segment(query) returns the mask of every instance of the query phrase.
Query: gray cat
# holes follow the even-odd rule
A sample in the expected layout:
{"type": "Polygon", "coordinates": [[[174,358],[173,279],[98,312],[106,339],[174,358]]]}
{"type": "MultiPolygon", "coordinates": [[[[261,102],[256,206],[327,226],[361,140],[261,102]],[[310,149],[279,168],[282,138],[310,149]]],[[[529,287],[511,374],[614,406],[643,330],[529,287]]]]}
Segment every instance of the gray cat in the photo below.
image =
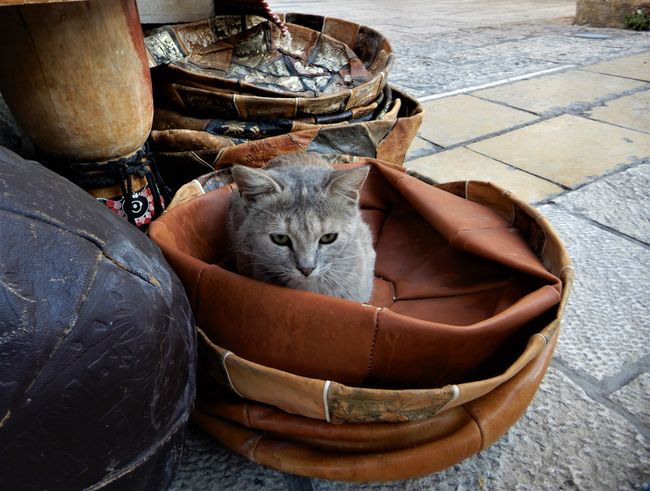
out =
{"type": "Polygon", "coordinates": [[[282,155],[270,161],[264,170],[238,166],[232,167],[232,174],[240,192],[233,194],[228,217],[228,230],[237,267],[240,273],[259,280],[284,286],[364,302],[370,301],[373,285],[375,255],[370,229],[362,219],[358,203],[360,189],[368,174],[368,167],[335,170],[321,157],[316,154],[299,153],[282,155]]]}

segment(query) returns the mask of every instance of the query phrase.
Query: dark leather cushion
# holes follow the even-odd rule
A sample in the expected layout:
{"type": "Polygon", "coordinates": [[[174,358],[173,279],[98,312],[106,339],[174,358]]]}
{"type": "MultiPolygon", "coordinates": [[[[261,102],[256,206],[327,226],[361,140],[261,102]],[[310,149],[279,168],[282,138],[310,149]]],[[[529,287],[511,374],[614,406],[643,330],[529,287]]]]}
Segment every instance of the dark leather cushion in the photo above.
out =
{"type": "Polygon", "coordinates": [[[181,283],[164,260],[157,246],[139,231],[71,183],[41,166],[0,147],[0,473],[5,489],[77,489],[106,483],[113,487],[160,488],[171,482],[179,461],[184,429],[194,397],[195,343],[193,317],[181,283]]]}

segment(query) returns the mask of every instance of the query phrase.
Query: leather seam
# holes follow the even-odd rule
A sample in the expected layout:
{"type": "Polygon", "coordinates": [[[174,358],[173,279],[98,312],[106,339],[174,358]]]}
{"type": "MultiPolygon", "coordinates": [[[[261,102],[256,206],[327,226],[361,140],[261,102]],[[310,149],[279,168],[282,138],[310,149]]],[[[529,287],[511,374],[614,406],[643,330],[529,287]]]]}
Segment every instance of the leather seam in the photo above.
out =
{"type": "Polygon", "coordinates": [[[255,437],[254,436],[253,442],[251,446],[251,448],[248,453],[248,458],[252,461],[257,463],[256,454],[257,447],[258,447],[260,442],[265,436],[264,434],[260,434],[255,437]]]}
{"type": "MultiPolygon", "coordinates": [[[[376,142],[375,157],[373,158],[378,158],[377,153],[379,152],[379,148],[389,137],[397,124],[397,120],[394,120],[391,127],[390,131],[387,132],[380,140],[376,142]]],[[[383,74],[382,72],[382,76],[383,78],[383,74]]],[[[385,121],[387,120],[382,120],[385,121]]]]}
{"type": "Polygon", "coordinates": [[[199,310],[199,304],[198,304],[200,296],[199,293],[203,275],[207,267],[203,267],[200,271],[198,277],[195,294],[193,296],[193,311],[196,311],[195,312],[199,310]]]}
{"type": "Polygon", "coordinates": [[[245,403],[245,407],[244,411],[245,413],[246,423],[249,428],[252,427],[251,424],[250,416],[249,405],[248,403],[245,403]]]}
{"type": "Polygon", "coordinates": [[[374,353],[379,326],[380,315],[384,308],[377,308],[376,314],[375,327],[371,344],[370,349],[368,364],[366,375],[366,380],[369,378],[372,370],[373,364],[374,353]]]}
{"type": "Polygon", "coordinates": [[[480,444],[479,451],[482,451],[484,449],[485,439],[485,435],[483,429],[474,415],[466,406],[464,403],[462,406],[459,406],[463,408],[463,410],[467,413],[476,426],[479,432],[480,436],[480,444]]]}

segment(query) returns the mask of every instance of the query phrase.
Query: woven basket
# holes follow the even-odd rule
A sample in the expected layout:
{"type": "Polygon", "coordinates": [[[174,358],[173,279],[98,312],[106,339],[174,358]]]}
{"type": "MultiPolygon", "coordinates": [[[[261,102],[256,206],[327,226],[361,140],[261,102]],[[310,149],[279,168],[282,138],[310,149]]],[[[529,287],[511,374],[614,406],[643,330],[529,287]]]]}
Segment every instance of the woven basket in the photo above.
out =
{"type": "MultiPolygon", "coordinates": [[[[227,185],[172,208],[151,226],[150,233],[184,283],[195,312],[200,336],[200,387],[195,420],[234,451],[265,465],[296,474],[346,480],[385,480],[411,477],[443,469],[491,444],[521,416],[532,399],[550,359],[572,279],[572,269],[566,251],[546,220],[529,205],[488,183],[461,182],[435,186],[407,175],[397,167],[360,157],[358,163],[373,166],[360,198],[364,215],[376,239],[377,256],[375,290],[370,305],[265,284],[235,274],[224,256],[225,232],[224,217],[232,186],[227,185]]],[[[188,198],[203,190],[198,180],[176,196],[188,198]]]]}

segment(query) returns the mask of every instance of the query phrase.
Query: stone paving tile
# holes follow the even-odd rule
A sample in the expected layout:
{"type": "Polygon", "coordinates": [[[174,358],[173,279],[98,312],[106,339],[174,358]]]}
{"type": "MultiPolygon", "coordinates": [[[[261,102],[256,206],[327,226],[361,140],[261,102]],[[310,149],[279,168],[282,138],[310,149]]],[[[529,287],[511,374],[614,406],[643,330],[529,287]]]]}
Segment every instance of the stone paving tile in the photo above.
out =
{"type": "Polygon", "coordinates": [[[499,26],[484,26],[470,31],[466,29],[455,30],[437,35],[430,41],[422,42],[423,36],[408,29],[393,31],[389,26],[385,34],[392,40],[396,61],[389,79],[413,92],[417,96],[435,94],[457,89],[470,87],[553,68],[591,64],[623,54],[650,49],[650,32],[639,35],[628,31],[609,29],[596,29],[599,34],[611,35],[611,39],[596,41],[575,36],[585,32],[585,27],[539,23],[523,24],[519,23],[499,26]]]}
{"type": "Polygon", "coordinates": [[[428,140],[438,145],[446,147],[473,139],[483,135],[500,131],[533,121],[537,117],[528,113],[466,95],[457,95],[424,103],[425,116],[419,133],[428,140]]]}
{"type": "Polygon", "coordinates": [[[433,58],[427,54],[413,56],[408,58],[407,64],[399,62],[399,58],[389,77],[389,81],[397,85],[416,97],[420,97],[473,86],[489,82],[493,82],[557,67],[555,63],[542,60],[529,59],[517,54],[504,54],[500,59],[490,58],[471,52],[449,53],[444,59],[433,58]]]}
{"type": "Polygon", "coordinates": [[[650,157],[647,162],[621,172],[608,176],[575,191],[554,199],[554,202],[569,210],[644,242],[650,244],[650,182],[650,157]]]}
{"type": "Polygon", "coordinates": [[[647,473],[650,463],[650,443],[640,435],[631,424],[618,414],[589,398],[583,390],[558,370],[550,367],[534,400],[523,417],[499,440],[483,452],[444,471],[424,477],[388,483],[353,483],[312,479],[314,489],[320,491],[374,490],[378,491],[434,489],[438,490],[547,490],[588,489],[593,490],[636,489],[649,477],[647,473]]]}
{"type": "Polygon", "coordinates": [[[191,422],[186,433],[185,445],[179,469],[169,491],[217,491],[227,489],[237,490],[284,491],[287,487],[285,475],[281,472],[263,467],[229,451],[221,444],[191,422]]]}
{"type": "Polygon", "coordinates": [[[615,60],[584,67],[585,70],[624,77],[627,77],[639,80],[650,81],[650,50],[637,55],[620,58],[615,60]]]}
{"type": "Polygon", "coordinates": [[[586,112],[585,115],[593,119],[621,126],[643,132],[650,133],[650,90],[645,90],[622,98],[609,101],[602,106],[595,107],[586,112]]]}
{"type": "Polygon", "coordinates": [[[630,51],[626,50],[624,54],[628,54],[636,47],[636,51],[648,50],[648,38],[636,36],[630,31],[615,29],[591,29],[579,26],[562,26],[562,34],[558,28],[545,34],[525,38],[514,42],[513,46],[500,46],[494,48],[517,50],[520,54],[533,59],[541,59],[565,65],[581,65],[592,64],[609,59],[621,53],[621,45],[628,47],[630,51]],[[596,40],[582,37],[585,33],[594,33],[609,38],[596,40]]]}
{"type": "Polygon", "coordinates": [[[569,187],[578,185],[615,168],[621,164],[630,163],[650,155],[650,135],[571,115],[563,115],[492,138],[468,145],[469,149],[569,187]]]}
{"type": "Polygon", "coordinates": [[[575,281],[566,310],[556,354],[565,364],[589,377],[599,381],[618,375],[628,365],[636,362],[649,352],[650,340],[650,284],[647,279],[650,268],[650,248],[633,242],[601,228],[590,221],[570,214],[563,208],[557,205],[545,205],[538,208],[548,218],[566,246],[575,268],[575,281]]]}
{"type": "Polygon", "coordinates": [[[411,144],[408,150],[405,160],[411,160],[420,156],[432,153],[437,150],[436,146],[420,137],[416,137],[411,144]]]}
{"type": "Polygon", "coordinates": [[[338,0],[272,0],[270,4],[276,12],[290,11],[332,16],[365,23],[371,26],[384,26],[394,29],[425,28],[430,30],[439,27],[479,27],[489,25],[495,26],[513,22],[547,19],[560,16],[572,16],[575,12],[575,3],[570,0],[520,0],[516,2],[509,0],[494,0],[488,9],[481,0],[465,0],[461,2],[454,0],[436,0],[435,5],[429,0],[410,0],[406,2],[396,2],[392,0],[356,0],[352,2],[342,2],[338,0]]]}
{"type": "Polygon", "coordinates": [[[592,103],[604,97],[634,89],[643,86],[644,82],[586,71],[576,70],[568,71],[524,80],[510,84],[474,92],[473,95],[490,100],[502,102],[514,107],[541,114],[568,107],[575,104],[592,103]]]}
{"type": "Polygon", "coordinates": [[[575,1],[547,2],[512,2],[487,4],[477,0],[436,2],[434,9],[428,0],[416,0],[398,3],[387,0],[361,0],[351,3],[338,0],[301,1],[289,0],[275,0],[270,5],[277,11],[296,11],[338,17],[368,25],[378,30],[389,39],[394,49],[396,59],[389,80],[419,97],[484,84],[565,64],[580,65],[608,60],[614,57],[650,49],[650,33],[610,29],[598,29],[571,25],[571,17],[575,11],[575,1]],[[610,36],[610,38],[597,40],[575,37],[576,34],[593,31],[610,36]]]}
{"type": "Polygon", "coordinates": [[[650,373],[643,373],[626,385],[611,395],[609,398],[624,407],[631,413],[638,417],[644,425],[650,427],[650,373]]]}
{"type": "Polygon", "coordinates": [[[530,202],[537,201],[562,191],[560,187],[547,181],[461,147],[455,149],[416,159],[405,163],[405,167],[414,170],[439,182],[446,182],[460,180],[473,180],[490,181],[502,187],[511,191],[520,198],[530,202]]]}

